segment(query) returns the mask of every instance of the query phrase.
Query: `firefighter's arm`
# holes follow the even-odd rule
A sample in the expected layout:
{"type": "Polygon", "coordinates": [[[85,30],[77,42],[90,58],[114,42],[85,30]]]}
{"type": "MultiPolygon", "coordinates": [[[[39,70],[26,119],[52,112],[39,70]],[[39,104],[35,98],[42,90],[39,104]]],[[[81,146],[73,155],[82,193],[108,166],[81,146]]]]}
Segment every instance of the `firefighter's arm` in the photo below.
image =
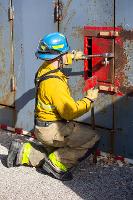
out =
{"type": "Polygon", "coordinates": [[[56,108],[61,117],[67,120],[71,120],[76,118],[79,117],[84,114],[88,111],[89,111],[91,105],[91,101],[90,99],[86,97],[82,99],[75,102],[73,98],[71,96],[67,88],[67,86],[65,89],[64,85],[60,84],[60,86],[58,85],[60,87],[56,87],[55,91],[52,92],[52,98],[53,104],[56,108]]]}

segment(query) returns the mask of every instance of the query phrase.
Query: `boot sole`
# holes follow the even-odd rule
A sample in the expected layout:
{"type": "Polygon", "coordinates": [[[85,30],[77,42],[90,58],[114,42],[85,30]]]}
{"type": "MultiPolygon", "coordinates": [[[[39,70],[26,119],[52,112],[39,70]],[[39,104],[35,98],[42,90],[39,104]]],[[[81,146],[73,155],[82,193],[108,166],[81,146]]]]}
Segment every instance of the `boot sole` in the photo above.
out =
{"type": "Polygon", "coordinates": [[[69,181],[73,179],[73,177],[71,173],[72,172],[59,173],[52,169],[52,168],[46,161],[43,165],[43,169],[49,174],[50,174],[55,178],[59,180],[65,181],[69,181]]]}

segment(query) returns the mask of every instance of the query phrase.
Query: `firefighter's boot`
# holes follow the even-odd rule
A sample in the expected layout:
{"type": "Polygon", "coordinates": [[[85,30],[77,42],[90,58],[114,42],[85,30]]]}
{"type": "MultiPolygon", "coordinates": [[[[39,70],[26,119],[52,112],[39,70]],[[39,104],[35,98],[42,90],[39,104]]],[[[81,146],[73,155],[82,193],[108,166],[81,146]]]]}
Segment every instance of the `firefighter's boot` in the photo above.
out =
{"type": "Polygon", "coordinates": [[[9,168],[15,166],[16,164],[17,155],[21,147],[21,141],[19,140],[13,140],[11,143],[10,147],[9,148],[7,160],[7,167],[9,168]]]}
{"type": "Polygon", "coordinates": [[[48,158],[46,159],[45,160],[45,161],[43,165],[43,170],[47,172],[48,174],[57,179],[63,181],[69,181],[73,179],[72,172],[71,174],[70,170],[62,170],[58,168],[58,167],[53,164],[49,158],[48,158]]]}
{"type": "Polygon", "coordinates": [[[8,169],[10,167],[24,165],[26,166],[39,167],[43,165],[45,157],[47,157],[47,153],[43,146],[41,145],[35,144],[37,143],[26,142],[19,140],[13,140],[11,144],[9,150],[7,160],[7,165],[8,169]]]}

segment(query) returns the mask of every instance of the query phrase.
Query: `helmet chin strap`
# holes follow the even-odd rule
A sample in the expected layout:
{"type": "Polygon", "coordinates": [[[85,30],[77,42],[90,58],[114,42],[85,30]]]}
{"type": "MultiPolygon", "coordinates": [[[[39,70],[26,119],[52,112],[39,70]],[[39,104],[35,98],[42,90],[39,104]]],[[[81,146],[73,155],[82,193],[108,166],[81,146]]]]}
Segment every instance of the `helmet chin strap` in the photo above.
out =
{"type": "Polygon", "coordinates": [[[61,69],[63,68],[63,57],[61,57],[63,56],[59,57],[58,68],[61,69]]]}
{"type": "Polygon", "coordinates": [[[58,61],[58,65],[56,62],[56,68],[57,66],[59,70],[62,70],[64,66],[63,54],[59,56],[57,56],[59,57],[52,60],[47,60],[47,62],[55,63],[53,62],[58,61]]]}

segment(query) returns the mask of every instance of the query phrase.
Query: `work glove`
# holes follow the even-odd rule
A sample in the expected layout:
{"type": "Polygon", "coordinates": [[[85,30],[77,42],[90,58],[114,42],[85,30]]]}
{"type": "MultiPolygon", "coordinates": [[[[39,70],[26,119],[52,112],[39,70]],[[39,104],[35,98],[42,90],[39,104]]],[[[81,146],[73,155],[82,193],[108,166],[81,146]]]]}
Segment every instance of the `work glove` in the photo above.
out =
{"type": "Polygon", "coordinates": [[[81,51],[79,51],[73,50],[71,53],[72,59],[77,61],[78,60],[82,60],[84,55],[85,54],[81,51]]]}
{"type": "Polygon", "coordinates": [[[98,91],[100,90],[96,89],[89,89],[88,91],[87,89],[86,95],[87,93],[86,98],[87,98],[91,101],[93,102],[97,99],[98,95],[98,91]]]}

